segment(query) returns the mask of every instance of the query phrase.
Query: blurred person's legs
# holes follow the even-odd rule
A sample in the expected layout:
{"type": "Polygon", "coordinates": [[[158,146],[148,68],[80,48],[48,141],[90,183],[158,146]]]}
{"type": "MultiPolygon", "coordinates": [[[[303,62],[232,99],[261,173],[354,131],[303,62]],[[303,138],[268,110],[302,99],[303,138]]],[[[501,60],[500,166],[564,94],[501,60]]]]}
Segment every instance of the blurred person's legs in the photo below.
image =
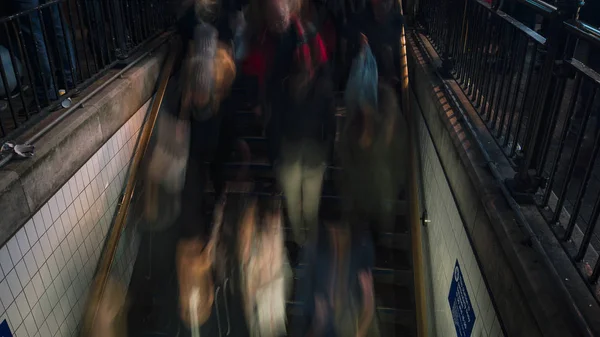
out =
{"type": "Polygon", "coordinates": [[[307,240],[311,241],[316,239],[319,221],[319,209],[323,178],[326,166],[325,161],[326,148],[320,148],[318,144],[308,141],[291,142],[283,141],[281,148],[279,162],[277,166],[277,175],[285,197],[289,220],[292,227],[295,242],[302,247],[307,240]]]}
{"type": "Polygon", "coordinates": [[[277,166],[277,177],[284,194],[288,218],[293,231],[294,240],[298,245],[302,245],[306,239],[305,232],[303,231],[302,210],[302,165],[300,156],[296,156],[296,158],[290,158],[286,156],[287,158],[281,159],[277,166]]]}
{"type": "Polygon", "coordinates": [[[180,222],[181,234],[184,237],[193,237],[202,236],[207,233],[207,228],[205,228],[204,200],[204,192],[207,181],[207,173],[202,160],[190,156],[187,167],[185,184],[182,193],[180,222]]]}
{"type": "Polygon", "coordinates": [[[302,215],[307,232],[306,240],[314,241],[316,238],[318,233],[319,217],[319,209],[321,198],[321,193],[324,173],[326,168],[325,164],[309,165],[305,163],[303,165],[302,180],[302,215]]]}
{"type": "MultiPolygon", "coordinates": [[[[36,95],[41,105],[45,106],[58,97],[57,88],[71,89],[75,87],[76,82],[75,61],[75,55],[72,38],[69,31],[67,21],[62,18],[61,11],[58,3],[30,13],[22,17],[19,23],[24,36],[24,42],[29,61],[34,69],[36,95]],[[55,46],[50,50],[47,46],[55,46]]],[[[45,0],[13,0],[17,11],[23,11],[32,9],[44,4],[45,0]]]]}

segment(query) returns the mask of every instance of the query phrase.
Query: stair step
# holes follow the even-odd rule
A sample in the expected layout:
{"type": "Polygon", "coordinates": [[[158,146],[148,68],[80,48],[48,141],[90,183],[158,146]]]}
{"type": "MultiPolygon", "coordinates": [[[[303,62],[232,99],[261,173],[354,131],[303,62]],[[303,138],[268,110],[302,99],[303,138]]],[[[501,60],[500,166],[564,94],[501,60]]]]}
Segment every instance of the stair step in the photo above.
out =
{"type": "MultiPolygon", "coordinates": [[[[378,318],[380,323],[391,323],[403,325],[412,325],[414,321],[414,317],[415,315],[413,310],[406,310],[393,308],[389,307],[376,306],[376,314],[378,318]]],[[[286,305],[286,309],[288,313],[288,317],[293,316],[301,315],[304,304],[301,302],[291,301],[287,301],[286,305]]]]}
{"type": "MultiPolygon", "coordinates": [[[[341,211],[342,207],[342,198],[338,196],[334,195],[322,195],[320,208],[322,209],[332,207],[331,211],[337,212],[341,211]]],[[[243,194],[247,195],[251,197],[281,199],[282,201],[284,197],[281,192],[272,193],[258,192],[236,191],[229,191],[228,194],[243,194]]],[[[407,201],[403,200],[397,200],[395,208],[396,214],[402,216],[407,214],[407,201]]],[[[214,196],[214,191],[210,191],[206,193],[214,196]]]]}
{"type": "MultiPolygon", "coordinates": [[[[404,287],[408,287],[412,288],[413,280],[413,272],[410,270],[399,270],[384,268],[374,267],[372,271],[375,287],[377,289],[381,286],[392,286],[401,288],[404,287]]],[[[300,264],[294,268],[293,267],[294,277],[296,280],[300,280],[306,275],[307,269],[307,265],[303,264],[300,264]]]]}

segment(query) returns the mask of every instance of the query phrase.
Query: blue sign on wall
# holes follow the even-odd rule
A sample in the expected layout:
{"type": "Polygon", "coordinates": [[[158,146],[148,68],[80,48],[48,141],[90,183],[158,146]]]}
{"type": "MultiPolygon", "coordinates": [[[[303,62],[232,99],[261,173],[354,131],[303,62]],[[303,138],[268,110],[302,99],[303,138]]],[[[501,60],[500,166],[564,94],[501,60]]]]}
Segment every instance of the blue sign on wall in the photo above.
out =
{"type": "Polygon", "coordinates": [[[8,323],[5,319],[1,324],[0,322],[0,337],[13,337],[13,334],[12,334],[8,325],[8,323]]]}
{"type": "Polygon", "coordinates": [[[450,307],[452,311],[452,315],[457,334],[458,337],[470,337],[473,329],[476,317],[471,303],[459,264],[457,259],[455,265],[448,298],[450,307]]]}

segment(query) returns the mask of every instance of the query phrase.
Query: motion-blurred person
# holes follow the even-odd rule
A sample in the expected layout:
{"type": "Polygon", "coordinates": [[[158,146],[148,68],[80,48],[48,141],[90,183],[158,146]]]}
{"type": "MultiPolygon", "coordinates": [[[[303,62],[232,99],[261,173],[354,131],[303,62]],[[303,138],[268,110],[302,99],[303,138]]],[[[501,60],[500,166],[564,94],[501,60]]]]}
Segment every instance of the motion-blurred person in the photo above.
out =
{"type": "MultiPolygon", "coordinates": [[[[201,8],[199,13],[193,12],[196,19],[191,20],[195,25],[180,21],[179,29],[186,45],[182,69],[176,76],[176,84],[167,88],[170,98],[165,105],[165,109],[178,120],[189,124],[189,136],[185,135],[187,128],[179,123],[169,123],[178,126],[171,132],[177,136],[157,141],[166,149],[162,153],[171,154],[169,148],[178,147],[177,139],[189,137],[189,155],[184,172],[185,176],[181,198],[181,213],[179,217],[183,237],[194,237],[206,235],[209,227],[204,220],[207,209],[204,196],[207,180],[208,168],[204,163],[213,161],[217,150],[219,135],[221,102],[228,95],[236,71],[231,54],[231,48],[219,42],[217,30],[211,25],[200,19],[203,13],[201,8]]],[[[156,156],[156,161],[163,161],[171,155],[156,156]]],[[[172,160],[167,166],[178,163],[172,160]]],[[[173,195],[175,200],[180,195],[173,195]]],[[[155,165],[160,168],[165,165],[155,165]]]]}
{"type": "MultiPolygon", "coordinates": [[[[59,96],[58,89],[74,89],[77,82],[75,50],[73,44],[73,37],[70,32],[68,23],[62,16],[60,5],[61,1],[41,9],[35,9],[48,1],[44,0],[12,0],[15,11],[19,12],[33,10],[20,18],[19,24],[24,36],[24,42],[28,58],[33,68],[35,87],[35,92],[38,102],[42,108],[48,105],[59,96]]],[[[33,101],[31,108],[33,110],[36,105],[33,101]]]]}
{"type": "Polygon", "coordinates": [[[301,281],[298,292],[299,300],[305,303],[302,315],[296,315],[292,324],[292,336],[298,337],[313,336],[344,337],[349,336],[372,337],[380,335],[375,312],[375,301],[373,287],[372,269],[374,265],[374,250],[370,237],[359,231],[352,231],[346,223],[332,223],[322,228],[316,246],[304,251],[308,266],[307,271],[301,281]]]}
{"type": "Polygon", "coordinates": [[[253,337],[278,337],[286,334],[286,301],[290,292],[291,271],[286,256],[284,245],[281,209],[277,202],[260,202],[256,200],[251,200],[242,214],[238,244],[238,257],[241,282],[241,290],[244,301],[244,309],[249,335],[253,337]]]}
{"type": "Polygon", "coordinates": [[[351,16],[349,18],[343,33],[347,42],[347,56],[346,60],[353,60],[361,49],[361,34],[367,37],[371,49],[377,61],[379,74],[390,81],[394,81],[398,77],[400,54],[400,41],[399,36],[403,22],[403,18],[395,8],[393,0],[368,0],[365,10],[351,16]]]}
{"type": "Polygon", "coordinates": [[[395,203],[399,196],[400,190],[406,185],[407,175],[406,160],[408,153],[407,149],[408,143],[406,122],[399,108],[394,90],[387,84],[380,82],[377,89],[377,106],[361,104],[354,108],[347,98],[348,114],[340,138],[339,148],[343,171],[341,182],[341,190],[346,201],[347,216],[351,219],[354,228],[365,229],[364,225],[370,226],[378,232],[391,231],[395,220],[395,203]]]}
{"type": "Polygon", "coordinates": [[[127,324],[128,304],[126,296],[126,288],[119,282],[111,278],[107,282],[103,292],[97,293],[93,293],[88,300],[84,321],[86,327],[91,334],[90,337],[127,337],[127,324]]]}
{"type": "Polygon", "coordinates": [[[275,167],[277,176],[286,198],[288,217],[293,230],[293,239],[297,245],[303,245],[307,239],[305,227],[308,231],[308,236],[315,238],[318,221],[318,213],[323,175],[326,167],[328,147],[334,135],[334,105],[332,84],[327,63],[328,58],[325,46],[320,36],[313,27],[300,19],[297,14],[298,4],[288,0],[257,0],[256,5],[261,6],[264,14],[261,28],[255,28],[256,41],[262,42],[262,52],[255,51],[249,55],[250,62],[264,87],[262,109],[266,117],[266,134],[269,145],[269,156],[275,167]]]}

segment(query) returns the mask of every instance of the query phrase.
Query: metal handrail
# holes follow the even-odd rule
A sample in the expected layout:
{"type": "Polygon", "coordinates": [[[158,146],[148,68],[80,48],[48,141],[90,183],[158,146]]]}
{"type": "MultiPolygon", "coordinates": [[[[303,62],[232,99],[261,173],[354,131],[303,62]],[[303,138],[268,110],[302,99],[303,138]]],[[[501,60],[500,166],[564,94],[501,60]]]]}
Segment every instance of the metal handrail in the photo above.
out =
{"type": "Polygon", "coordinates": [[[121,235],[126,224],[130,206],[136,184],[136,178],[140,168],[142,160],[148,147],[149,143],[167,87],[168,82],[177,61],[182,50],[182,44],[179,38],[171,42],[170,51],[166,59],[158,81],[158,88],[155,95],[148,118],[144,125],[131,163],[126,182],[125,190],[119,203],[118,209],[114,223],[107,238],[104,250],[98,265],[95,279],[90,292],[90,298],[98,300],[95,303],[91,302],[88,308],[83,327],[81,331],[81,336],[89,336],[91,332],[95,327],[95,319],[97,314],[99,302],[101,300],[108,282],[110,270],[113,262],[121,235]]]}
{"type": "Polygon", "coordinates": [[[574,35],[578,38],[583,39],[591,43],[596,46],[600,46],[600,29],[596,28],[578,20],[572,19],[564,22],[564,26],[568,32],[574,35]]]}
{"type": "MultiPolygon", "coordinates": [[[[422,247],[421,218],[419,200],[418,178],[420,173],[418,165],[417,153],[416,149],[418,145],[414,114],[411,109],[408,66],[406,42],[406,35],[404,25],[402,25],[400,35],[401,99],[403,112],[407,118],[409,134],[409,163],[410,163],[408,184],[409,210],[409,222],[411,238],[411,253],[413,264],[413,271],[415,299],[415,309],[417,337],[425,337],[428,335],[426,310],[426,294],[422,247]]],[[[401,15],[403,15],[403,0],[398,0],[401,15]]]]}
{"type": "Polygon", "coordinates": [[[543,15],[541,16],[548,17],[554,15],[555,15],[558,10],[557,7],[546,2],[538,0],[518,0],[518,2],[522,3],[532,9],[538,14],[543,15]]]}

